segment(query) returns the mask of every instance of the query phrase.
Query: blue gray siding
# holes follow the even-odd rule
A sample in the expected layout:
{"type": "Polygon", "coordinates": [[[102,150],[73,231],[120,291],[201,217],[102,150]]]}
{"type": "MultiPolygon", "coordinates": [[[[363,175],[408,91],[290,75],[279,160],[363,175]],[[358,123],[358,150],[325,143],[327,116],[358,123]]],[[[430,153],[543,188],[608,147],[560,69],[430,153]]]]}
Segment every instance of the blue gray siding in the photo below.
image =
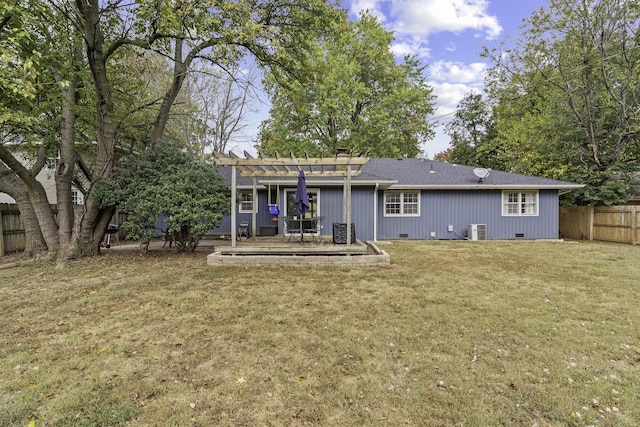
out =
{"type": "MultiPolygon", "coordinates": [[[[277,222],[272,221],[267,208],[267,196],[266,191],[258,191],[257,213],[256,218],[257,228],[256,228],[258,235],[260,232],[260,226],[267,226],[278,225],[281,231],[282,223],[281,219],[277,222]]],[[[214,233],[231,233],[231,217],[228,216],[224,218],[222,225],[214,229],[214,233]]],[[[251,225],[252,217],[252,213],[238,213],[238,208],[236,205],[237,221],[237,225],[242,221],[248,221],[251,225]]],[[[250,231],[252,227],[250,224],[250,231]]]]}
{"type": "Polygon", "coordinates": [[[502,191],[421,191],[421,216],[417,218],[409,217],[384,217],[383,192],[380,192],[378,239],[397,239],[404,233],[410,239],[430,239],[430,233],[434,231],[436,239],[457,239],[466,237],[468,225],[473,223],[486,224],[487,239],[515,239],[517,234],[522,234],[524,239],[549,239],[558,237],[559,208],[557,190],[539,191],[539,216],[509,217],[502,216],[502,191]],[[454,232],[447,232],[448,225],[453,225],[454,232]]]}
{"type": "MultiPolygon", "coordinates": [[[[384,217],[384,191],[378,191],[377,228],[377,240],[384,240],[404,238],[413,239],[430,239],[430,233],[434,231],[436,239],[460,239],[466,237],[468,225],[473,223],[486,224],[487,239],[514,239],[521,235],[526,239],[558,239],[559,207],[557,190],[539,190],[539,215],[534,217],[502,217],[502,191],[430,191],[422,190],[420,200],[420,217],[384,217]],[[454,232],[447,232],[448,225],[454,226],[454,232]]],[[[355,225],[357,238],[363,240],[374,240],[374,187],[353,187],[352,192],[352,221],[355,225]]],[[[321,235],[331,236],[333,222],[343,223],[343,196],[342,187],[320,187],[320,213],[324,218],[324,228],[321,235]]],[[[260,226],[278,224],[278,233],[282,234],[282,216],[277,223],[272,222],[267,210],[266,192],[260,191],[258,197],[257,230],[260,234],[260,226]]],[[[213,231],[220,233],[231,233],[230,218],[226,217],[222,225],[213,231]]],[[[238,223],[244,220],[251,221],[251,214],[238,214],[238,223]]],[[[284,191],[282,187],[280,201],[284,200],[284,191]]]]}

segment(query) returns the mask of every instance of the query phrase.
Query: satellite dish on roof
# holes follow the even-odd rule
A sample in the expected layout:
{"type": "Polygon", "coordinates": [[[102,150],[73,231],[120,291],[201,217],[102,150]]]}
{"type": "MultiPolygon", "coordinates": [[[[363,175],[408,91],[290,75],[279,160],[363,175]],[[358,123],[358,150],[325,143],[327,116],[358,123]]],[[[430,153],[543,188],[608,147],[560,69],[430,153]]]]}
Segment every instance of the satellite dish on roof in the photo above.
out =
{"type": "Polygon", "coordinates": [[[474,175],[479,178],[479,182],[483,182],[484,179],[490,174],[491,170],[492,169],[480,168],[475,168],[473,171],[474,175]]]}

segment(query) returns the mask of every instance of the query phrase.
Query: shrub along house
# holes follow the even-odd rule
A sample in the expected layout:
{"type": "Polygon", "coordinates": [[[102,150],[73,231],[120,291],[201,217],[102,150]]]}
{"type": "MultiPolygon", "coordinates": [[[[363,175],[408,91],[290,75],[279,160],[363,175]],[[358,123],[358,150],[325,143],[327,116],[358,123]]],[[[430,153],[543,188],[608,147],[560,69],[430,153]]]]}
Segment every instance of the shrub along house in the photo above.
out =
{"type": "MultiPolygon", "coordinates": [[[[420,159],[365,158],[348,178],[324,175],[314,164],[313,159],[302,160],[295,166],[307,173],[307,190],[311,206],[305,217],[322,217],[324,226],[317,234],[332,236],[334,223],[346,223],[349,217],[354,225],[356,237],[361,240],[416,239],[556,239],[559,235],[559,193],[583,186],[573,183],[420,159]]],[[[269,173],[251,173],[268,169],[245,165],[236,175],[235,188],[238,196],[234,226],[240,222],[256,222],[250,227],[259,235],[283,234],[283,217],[297,215],[294,200],[297,180],[290,176],[283,178],[276,167],[269,173]],[[271,215],[268,205],[278,204],[279,216],[271,215]]],[[[220,156],[216,156],[222,175],[231,183],[234,167],[220,156]]],[[[215,232],[232,233],[232,218],[228,217],[215,232]]],[[[244,159],[234,158],[241,164],[244,159]]]]}

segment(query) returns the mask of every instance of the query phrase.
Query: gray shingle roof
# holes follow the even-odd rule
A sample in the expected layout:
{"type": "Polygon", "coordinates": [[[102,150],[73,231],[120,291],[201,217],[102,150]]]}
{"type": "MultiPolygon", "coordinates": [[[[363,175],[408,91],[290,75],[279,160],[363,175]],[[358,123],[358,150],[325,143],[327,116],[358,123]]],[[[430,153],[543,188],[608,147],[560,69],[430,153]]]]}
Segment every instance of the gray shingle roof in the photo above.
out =
{"type": "MultiPolygon", "coordinates": [[[[582,187],[582,185],[569,182],[499,171],[492,171],[481,183],[477,176],[473,173],[474,167],[435,161],[410,158],[372,158],[363,166],[360,174],[352,178],[352,186],[380,184],[382,188],[399,189],[472,189],[476,190],[489,189],[570,189],[582,187]]],[[[343,180],[334,178],[325,180],[316,178],[307,180],[312,186],[333,183],[340,186],[343,180]]],[[[236,184],[240,187],[248,187],[252,185],[252,178],[238,176],[236,184]]],[[[231,182],[231,167],[227,166],[218,168],[227,181],[231,182]]],[[[289,183],[296,186],[296,180],[278,179],[274,177],[272,182],[289,183]]],[[[259,177],[258,182],[265,185],[270,181],[259,177]]]]}
{"type": "Polygon", "coordinates": [[[474,172],[475,167],[459,165],[429,160],[413,159],[371,159],[363,167],[362,173],[359,179],[367,175],[374,177],[383,177],[388,180],[398,181],[391,188],[467,188],[471,189],[494,188],[538,188],[561,189],[578,188],[582,186],[569,182],[499,171],[493,171],[481,182],[474,172]]]}

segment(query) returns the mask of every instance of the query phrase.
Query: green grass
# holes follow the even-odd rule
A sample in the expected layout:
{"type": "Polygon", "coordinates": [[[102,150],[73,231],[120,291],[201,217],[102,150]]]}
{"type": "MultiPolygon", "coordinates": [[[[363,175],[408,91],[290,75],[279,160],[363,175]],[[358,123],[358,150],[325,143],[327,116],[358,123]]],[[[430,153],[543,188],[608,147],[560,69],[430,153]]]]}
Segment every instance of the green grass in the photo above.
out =
{"type": "Polygon", "coordinates": [[[595,243],[507,242],[406,242],[382,247],[391,254],[392,266],[371,268],[215,268],[206,266],[205,254],[152,253],[146,256],[113,251],[100,257],[73,262],[61,271],[50,265],[32,265],[0,271],[0,426],[109,426],[122,425],[229,426],[298,425],[339,426],[361,425],[490,426],[640,426],[640,247],[595,243]]]}

